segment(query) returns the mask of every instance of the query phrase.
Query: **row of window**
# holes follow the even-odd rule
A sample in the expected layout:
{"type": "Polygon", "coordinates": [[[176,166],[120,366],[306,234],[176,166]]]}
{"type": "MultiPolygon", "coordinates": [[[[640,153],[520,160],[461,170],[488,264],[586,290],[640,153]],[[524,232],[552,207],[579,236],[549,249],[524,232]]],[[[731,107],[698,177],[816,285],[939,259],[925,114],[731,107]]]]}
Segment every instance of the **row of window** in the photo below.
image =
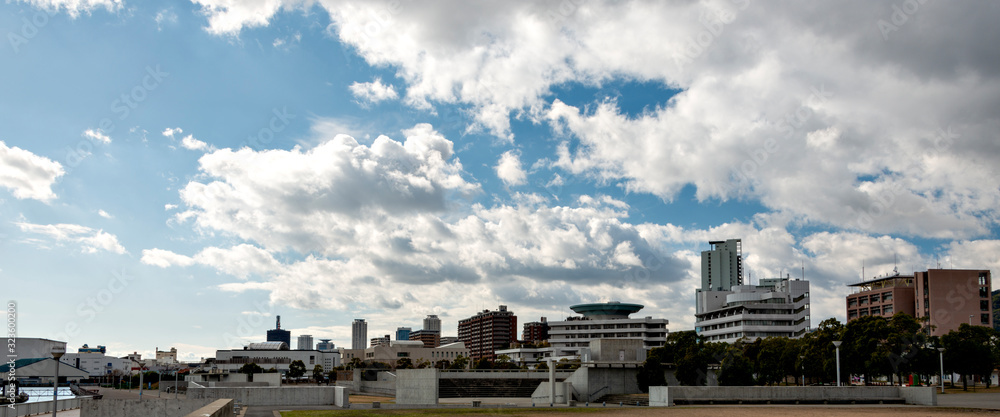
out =
{"type": "Polygon", "coordinates": [[[884,292],[884,293],[865,295],[848,299],[848,307],[854,307],[861,305],[876,304],[882,302],[889,302],[893,300],[892,292],[884,292]]]}
{"type": "Polygon", "coordinates": [[[890,316],[894,314],[894,309],[892,305],[887,305],[883,306],[873,306],[870,308],[862,308],[848,311],[848,320],[852,319],[865,316],[872,315],[888,315],[890,316]]]}

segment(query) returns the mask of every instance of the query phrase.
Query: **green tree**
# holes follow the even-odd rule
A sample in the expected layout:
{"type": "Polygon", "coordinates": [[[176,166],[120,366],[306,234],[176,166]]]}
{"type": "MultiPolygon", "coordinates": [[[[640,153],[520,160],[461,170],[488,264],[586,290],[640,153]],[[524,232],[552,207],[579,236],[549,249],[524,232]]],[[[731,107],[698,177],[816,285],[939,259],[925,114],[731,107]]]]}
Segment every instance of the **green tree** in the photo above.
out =
{"type": "Polygon", "coordinates": [[[328,374],[328,378],[330,383],[335,385],[338,379],[338,370],[334,369],[335,370],[331,370],[328,374]]]}
{"type": "Polygon", "coordinates": [[[322,382],[324,378],[324,371],[322,366],[318,364],[314,366],[313,371],[313,379],[318,383],[322,382]]]}
{"type": "Polygon", "coordinates": [[[403,357],[405,358],[399,358],[396,362],[396,369],[413,369],[413,364],[410,358],[409,358],[403,357]]]}
{"type": "Polygon", "coordinates": [[[754,380],[751,363],[744,354],[742,343],[737,343],[729,346],[721,363],[721,370],[719,374],[718,381],[719,385],[724,386],[747,386],[754,385],[754,380]]]}
{"type": "Polygon", "coordinates": [[[657,347],[650,350],[645,361],[638,371],[637,376],[637,382],[641,391],[647,393],[650,386],[666,386],[665,372],[665,368],[664,364],[667,363],[664,358],[667,353],[666,347],[657,347]]]}
{"type": "Polygon", "coordinates": [[[458,355],[455,359],[449,366],[448,369],[466,369],[468,366],[469,360],[470,359],[462,355],[458,355]]]}
{"type": "Polygon", "coordinates": [[[845,327],[835,317],[822,321],[815,331],[806,334],[802,339],[802,356],[805,356],[801,370],[807,377],[815,378],[825,382],[834,381],[836,376],[835,353],[835,348],[832,342],[844,339],[845,327]]]}
{"type": "Polygon", "coordinates": [[[445,359],[440,359],[442,360],[439,360],[434,363],[434,367],[438,369],[449,369],[450,365],[449,361],[445,359]]]}
{"type": "Polygon", "coordinates": [[[488,358],[484,357],[476,361],[474,365],[474,369],[480,369],[484,370],[489,369],[494,369],[493,361],[488,358]]]}
{"type": "Polygon", "coordinates": [[[304,362],[300,360],[295,360],[290,363],[289,368],[287,375],[290,378],[297,378],[301,377],[305,375],[306,369],[304,362]]]}
{"type": "Polygon", "coordinates": [[[941,337],[942,343],[946,349],[944,353],[945,369],[961,375],[963,383],[963,390],[967,390],[967,376],[976,375],[988,377],[996,367],[996,359],[991,345],[992,339],[995,335],[995,331],[987,327],[979,326],[971,326],[963,322],[957,330],[953,330],[941,337]]]}
{"type": "Polygon", "coordinates": [[[546,361],[542,361],[540,362],[539,362],[535,369],[538,370],[550,370],[546,361]]]}
{"type": "Polygon", "coordinates": [[[897,313],[888,320],[888,333],[885,345],[889,348],[888,360],[893,372],[901,383],[905,380],[905,375],[913,373],[923,374],[930,369],[933,373],[932,366],[927,366],[933,359],[933,355],[928,347],[929,339],[927,335],[921,331],[921,324],[916,318],[905,313],[897,313]]]}
{"type": "Polygon", "coordinates": [[[247,374],[264,373],[264,369],[255,363],[251,362],[251,363],[246,364],[239,368],[238,372],[240,373],[247,374]]]}
{"type": "Polygon", "coordinates": [[[774,385],[780,382],[789,374],[783,361],[783,355],[786,349],[787,338],[770,337],[763,339],[758,339],[760,348],[757,353],[756,360],[756,370],[758,383],[765,385],[774,385]]]}
{"type": "Polygon", "coordinates": [[[893,373],[889,357],[890,351],[886,344],[889,334],[888,322],[883,316],[864,316],[847,323],[843,343],[841,347],[841,359],[844,366],[843,375],[850,375],[858,374],[863,376],[866,384],[870,383],[874,376],[887,376],[893,373]]]}

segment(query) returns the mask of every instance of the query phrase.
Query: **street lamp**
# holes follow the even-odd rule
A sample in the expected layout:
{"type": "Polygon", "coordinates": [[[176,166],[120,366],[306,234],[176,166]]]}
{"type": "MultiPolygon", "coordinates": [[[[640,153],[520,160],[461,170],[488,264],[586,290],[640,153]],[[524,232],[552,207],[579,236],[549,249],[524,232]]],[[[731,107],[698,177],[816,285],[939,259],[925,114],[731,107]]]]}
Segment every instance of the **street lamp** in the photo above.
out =
{"type": "Polygon", "coordinates": [[[55,376],[53,396],[53,402],[52,413],[53,417],[56,417],[58,407],[57,402],[58,398],[59,378],[59,369],[60,359],[65,353],[65,347],[59,345],[52,347],[51,352],[52,356],[56,359],[55,370],[55,376]]]}
{"type": "Polygon", "coordinates": [[[841,386],[840,365],[839,352],[839,348],[843,341],[834,341],[832,342],[836,349],[836,366],[837,386],[839,387],[841,386]]]}
{"type": "Polygon", "coordinates": [[[972,323],[972,320],[974,316],[974,315],[969,314],[969,324],[971,327],[972,323]]]}
{"type": "Polygon", "coordinates": [[[940,356],[940,361],[941,371],[940,376],[941,392],[943,395],[944,391],[944,382],[943,375],[944,371],[943,364],[943,353],[946,349],[942,347],[938,348],[938,349],[940,356]]]}
{"type": "Polygon", "coordinates": [[[799,357],[800,361],[800,369],[802,372],[802,386],[805,387],[804,368],[804,361],[805,357],[804,355],[800,355],[799,357]]]}

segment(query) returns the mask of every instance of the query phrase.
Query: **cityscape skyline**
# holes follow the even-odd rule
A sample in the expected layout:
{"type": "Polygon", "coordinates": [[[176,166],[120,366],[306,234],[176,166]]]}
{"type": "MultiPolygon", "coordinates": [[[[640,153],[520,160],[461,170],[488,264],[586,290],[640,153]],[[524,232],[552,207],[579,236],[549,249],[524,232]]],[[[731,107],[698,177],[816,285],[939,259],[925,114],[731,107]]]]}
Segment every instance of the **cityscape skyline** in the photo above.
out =
{"type": "Polygon", "coordinates": [[[352,320],[364,317],[368,336],[395,335],[399,326],[419,331],[428,315],[441,319],[441,336],[458,336],[458,321],[504,304],[524,323],[572,316],[567,306],[616,300],[644,305],[643,314],[670,320],[669,331],[695,329],[695,292],[701,285],[700,255],[711,243],[740,238],[745,284],[789,276],[808,280],[812,326],[831,316],[846,323],[844,304],[852,283],[893,273],[952,268],[1000,271],[1000,118],[1000,62],[994,60],[1000,10],[988,4],[923,4],[904,15],[893,1],[769,6],[742,0],[660,4],[568,1],[549,4],[518,1],[474,6],[463,2],[404,3],[186,0],[135,2],[116,0],[18,0],[0,4],[0,28],[4,28],[0,94],[0,293],[17,306],[17,335],[99,346],[118,356],[172,345],[184,361],[265,339],[280,314],[284,331],[351,347],[352,320]]]}

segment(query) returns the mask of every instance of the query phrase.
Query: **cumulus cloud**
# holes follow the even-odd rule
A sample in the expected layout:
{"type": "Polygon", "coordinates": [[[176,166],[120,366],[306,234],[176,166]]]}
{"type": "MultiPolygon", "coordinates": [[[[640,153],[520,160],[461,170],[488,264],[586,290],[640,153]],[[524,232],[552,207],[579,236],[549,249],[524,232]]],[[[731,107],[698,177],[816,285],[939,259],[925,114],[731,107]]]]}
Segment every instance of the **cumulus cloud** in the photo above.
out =
{"type": "Polygon", "coordinates": [[[394,100],[399,97],[394,87],[390,84],[383,84],[380,78],[376,78],[375,81],[363,83],[356,82],[350,85],[349,89],[354,96],[363,104],[372,104],[387,100],[394,100]]]}
{"type": "Polygon", "coordinates": [[[519,154],[512,151],[507,151],[502,154],[495,168],[497,175],[507,186],[523,185],[526,181],[527,175],[522,166],[519,154]]]}
{"type": "Polygon", "coordinates": [[[105,251],[120,254],[128,253],[118,241],[116,236],[101,230],[97,230],[84,226],[72,224],[50,224],[46,225],[17,222],[16,224],[22,232],[38,235],[42,238],[32,238],[30,241],[43,246],[49,241],[53,241],[58,244],[71,243],[81,245],[83,253],[95,253],[99,251],[105,251]]]}
{"type": "Polygon", "coordinates": [[[103,144],[110,144],[112,141],[110,137],[102,132],[100,129],[88,129],[83,132],[83,136],[93,141],[102,143],[103,144]]]}
{"type": "Polygon", "coordinates": [[[100,209],[97,214],[104,218],[108,219],[112,219],[115,217],[106,211],[102,209],[100,209]]]}
{"type": "Polygon", "coordinates": [[[202,151],[211,149],[211,147],[206,143],[193,137],[193,135],[188,135],[183,138],[181,142],[181,146],[189,150],[198,150],[202,151]]]}
{"type": "Polygon", "coordinates": [[[176,127],[178,128],[166,128],[162,133],[163,136],[173,138],[175,134],[176,135],[184,133],[183,132],[182,128],[176,127]]]}
{"type": "Polygon", "coordinates": [[[15,198],[22,199],[34,199],[47,202],[57,197],[51,188],[55,181],[65,173],[62,164],[17,147],[8,147],[4,142],[0,140],[0,186],[11,190],[15,198]]]}

